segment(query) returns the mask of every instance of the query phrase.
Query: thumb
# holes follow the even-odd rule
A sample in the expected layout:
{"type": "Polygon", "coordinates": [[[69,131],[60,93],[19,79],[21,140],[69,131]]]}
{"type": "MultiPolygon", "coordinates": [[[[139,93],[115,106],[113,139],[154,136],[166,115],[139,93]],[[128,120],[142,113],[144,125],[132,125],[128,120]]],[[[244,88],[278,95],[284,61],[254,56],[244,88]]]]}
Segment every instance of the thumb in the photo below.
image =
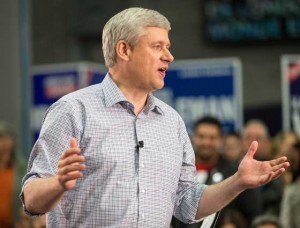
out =
{"type": "Polygon", "coordinates": [[[71,148],[75,148],[79,146],[77,146],[77,142],[76,138],[72,137],[70,140],[70,146],[71,148]]]}
{"type": "Polygon", "coordinates": [[[258,142],[257,141],[253,141],[250,146],[248,150],[247,155],[251,158],[253,158],[257,150],[258,146],[258,142]]]}

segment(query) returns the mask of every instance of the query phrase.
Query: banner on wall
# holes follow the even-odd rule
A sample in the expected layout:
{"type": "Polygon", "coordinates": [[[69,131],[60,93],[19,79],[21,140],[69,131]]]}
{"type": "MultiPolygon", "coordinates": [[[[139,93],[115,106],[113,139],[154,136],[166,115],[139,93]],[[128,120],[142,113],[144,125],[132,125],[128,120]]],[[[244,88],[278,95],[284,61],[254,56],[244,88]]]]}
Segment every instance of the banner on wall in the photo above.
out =
{"type": "Polygon", "coordinates": [[[165,85],[163,89],[153,93],[158,97],[173,107],[180,115],[183,119],[190,134],[192,131],[193,125],[201,116],[210,115],[217,117],[223,124],[225,132],[241,130],[243,121],[241,70],[241,61],[237,58],[223,58],[221,59],[207,59],[174,61],[170,66],[165,79],[165,85]]]}
{"type": "Polygon", "coordinates": [[[107,70],[103,65],[89,62],[79,62],[75,63],[68,63],[52,64],[33,66],[30,71],[31,73],[32,88],[31,117],[31,129],[33,141],[37,139],[42,123],[44,115],[49,106],[63,96],[69,93],[84,87],[101,82],[106,74],[107,70]]]}
{"type": "Polygon", "coordinates": [[[300,54],[298,55],[283,55],[281,58],[282,80],[282,107],[283,107],[282,111],[283,115],[283,126],[285,130],[292,130],[296,132],[300,136],[300,54]]]}

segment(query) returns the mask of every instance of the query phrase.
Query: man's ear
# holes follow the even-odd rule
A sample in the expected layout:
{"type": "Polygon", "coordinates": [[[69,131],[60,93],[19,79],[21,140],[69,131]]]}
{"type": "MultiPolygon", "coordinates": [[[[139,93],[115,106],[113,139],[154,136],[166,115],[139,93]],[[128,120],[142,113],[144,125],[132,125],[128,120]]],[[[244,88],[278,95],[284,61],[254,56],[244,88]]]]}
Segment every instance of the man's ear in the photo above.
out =
{"type": "Polygon", "coordinates": [[[116,56],[121,59],[125,61],[128,61],[129,60],[130,48],[129,44],[125,41],[123,40],[119,40],[116,45],[116,56]]]}

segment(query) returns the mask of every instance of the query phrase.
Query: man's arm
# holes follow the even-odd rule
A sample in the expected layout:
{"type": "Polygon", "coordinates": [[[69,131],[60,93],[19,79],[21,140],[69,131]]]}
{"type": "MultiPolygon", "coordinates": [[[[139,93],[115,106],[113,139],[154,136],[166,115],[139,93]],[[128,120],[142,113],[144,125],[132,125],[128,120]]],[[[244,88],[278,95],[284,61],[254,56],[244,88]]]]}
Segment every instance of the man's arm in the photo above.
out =
{"type": "Polygon", "coordinates": [[[76,184],[78,178],[82,177],[82,170],[84,170],[85,166],[82,162],[84,162],[84,157],[80,153],[80,149],[78,148],[76,139],[72,138],[70,141],[70,148],[63,153],[59,160],[58,165],[58,172],[56,176],[44,178],[37,178],[30,181],[25,185],[23,192],[25,208],[32,214],[39,214],[48,212],[56,207],[66,191],[72,189],[76,184]]]}
{"type": "Polygon", "coordinates": [[[224,208],[228,204],[244,190],[250,188],[254,188],[267,183],[281,175],[289,165],[286,157],[283,157],[269,161],[258,161],[253,158],[258,146],[256,141],[251,144],[251,145],[247,153],[243,159],[240,164],[237,172],[232,176],[217,184],[209,186],[205,189],[200,199],[196,216],[196,219],[200,219],[213,213],[224,208]]]}

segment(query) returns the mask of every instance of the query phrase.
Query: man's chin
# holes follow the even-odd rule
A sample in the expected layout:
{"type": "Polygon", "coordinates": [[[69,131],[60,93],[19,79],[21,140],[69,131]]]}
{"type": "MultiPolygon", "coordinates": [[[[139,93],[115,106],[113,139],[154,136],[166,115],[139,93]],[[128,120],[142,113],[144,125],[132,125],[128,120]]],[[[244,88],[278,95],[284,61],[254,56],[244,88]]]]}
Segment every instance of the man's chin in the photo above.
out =
{"type": "Polygon", "coordinates": [[[153,92],[159,90],[163,89],[164,85],[164,83],[160,83],[160,84],[155,85],[155,88],[154,86],[153,92]]]}

